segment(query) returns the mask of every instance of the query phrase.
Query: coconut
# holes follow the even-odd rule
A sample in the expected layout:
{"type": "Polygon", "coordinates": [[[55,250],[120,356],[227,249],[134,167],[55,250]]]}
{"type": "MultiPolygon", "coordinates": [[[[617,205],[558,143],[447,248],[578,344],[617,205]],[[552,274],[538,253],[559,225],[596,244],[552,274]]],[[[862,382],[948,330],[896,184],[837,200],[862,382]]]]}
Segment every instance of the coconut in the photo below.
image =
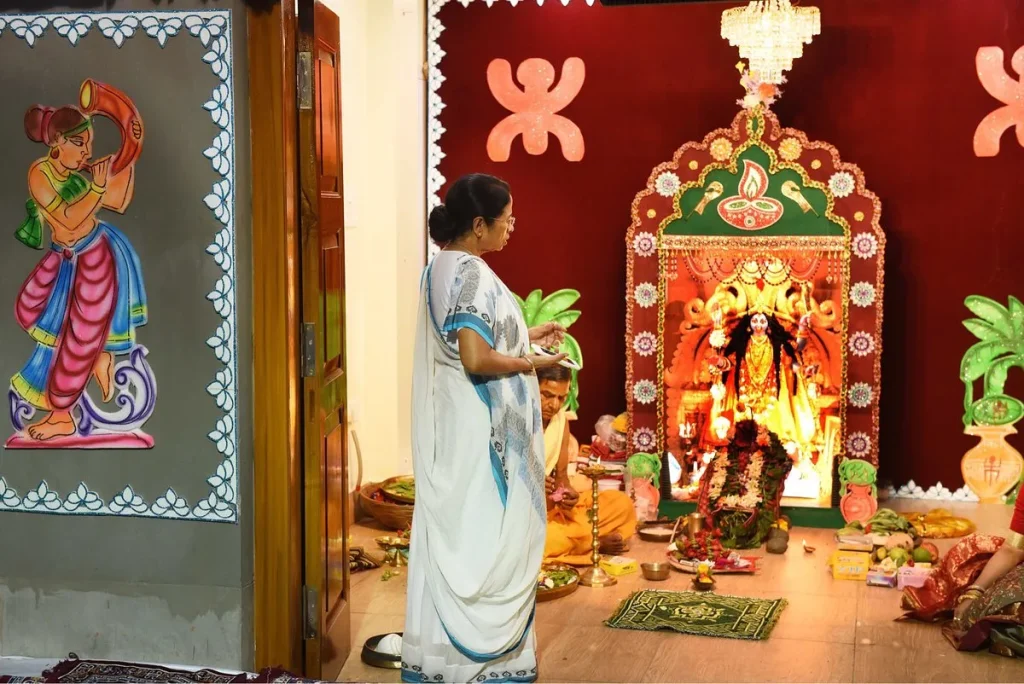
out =
{"type": "Polygon", "coordinates": [[[891,551],[896,548],[900,548],[910,552],[914,547],[914,540],[909,534],[898,532],[890,535],[885,544],[887,550],[891,551]]]}

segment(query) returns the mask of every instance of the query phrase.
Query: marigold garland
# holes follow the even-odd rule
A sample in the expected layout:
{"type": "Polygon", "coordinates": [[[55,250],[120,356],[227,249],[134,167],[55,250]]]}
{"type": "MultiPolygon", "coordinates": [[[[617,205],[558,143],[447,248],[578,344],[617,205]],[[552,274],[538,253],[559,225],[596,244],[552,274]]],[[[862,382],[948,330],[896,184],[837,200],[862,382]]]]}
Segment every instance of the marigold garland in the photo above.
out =
{"type": "Polygon", "coordinates": [[[730,444],[721,451],[705,472],[701,482],[697,507],[716,531],[722,547],[729,549],[756,548],[762,544],[772,525],[778,517],[784,482],[792,467],[792,461],[777,435],[751,420],[738,422],[730,437],[730,444]]]}

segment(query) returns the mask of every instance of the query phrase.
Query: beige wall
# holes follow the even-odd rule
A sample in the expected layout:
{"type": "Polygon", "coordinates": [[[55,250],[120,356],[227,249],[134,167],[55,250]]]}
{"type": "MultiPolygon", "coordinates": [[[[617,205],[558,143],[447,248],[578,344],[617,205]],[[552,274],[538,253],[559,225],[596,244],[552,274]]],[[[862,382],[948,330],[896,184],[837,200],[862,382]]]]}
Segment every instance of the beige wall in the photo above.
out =
{"type": "Polygon", "coordinates": [[[346,222],[346,277],[348,386],[351,428],[361,447],[362,460],[350,436],[350,480],[353,485],[411,472],[410,431],[410,406],[413,328],[415,323],[418,281],[425,258],[425,84],[422,70],[425,57],[425,0],[326,0],[341,18],[344,183],[346,222]]]}

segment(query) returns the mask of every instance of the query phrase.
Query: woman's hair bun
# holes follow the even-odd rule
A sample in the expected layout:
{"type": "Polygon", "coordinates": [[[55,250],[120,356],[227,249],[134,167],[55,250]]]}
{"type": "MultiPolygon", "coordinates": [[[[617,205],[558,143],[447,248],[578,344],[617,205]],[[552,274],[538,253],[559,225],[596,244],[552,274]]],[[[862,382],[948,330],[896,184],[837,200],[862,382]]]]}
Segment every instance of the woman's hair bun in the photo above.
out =
{"type": "Polygon", "coordinates": [[[26,112],[24,120],[24,126],[27,137],[34,142],[41,143],[48,143],[47,136],[47,131],[49,120],[52,116],[54,111],[53,108],[35,105],[26,112]]]}
{"type": "Polygon", "coordinates": [[[433,208],[430,213],[428,220],[429,235],[434,242],[443,245],[452,241],[456,236],[456,227],[445,205],[442,204],[433,208]]]}
{"type": "Polygon", "coordinates": [[[452,242],[471,230],[476,219],[481,217],[489,226],[500,217],[511,201],[510,186],[501,179],[484,174],[471,174],[460,178],[446,191],[443,205],[439,205],[431,211],[428,221],[429,235],[437,243],[442,246],[452,242]]]}

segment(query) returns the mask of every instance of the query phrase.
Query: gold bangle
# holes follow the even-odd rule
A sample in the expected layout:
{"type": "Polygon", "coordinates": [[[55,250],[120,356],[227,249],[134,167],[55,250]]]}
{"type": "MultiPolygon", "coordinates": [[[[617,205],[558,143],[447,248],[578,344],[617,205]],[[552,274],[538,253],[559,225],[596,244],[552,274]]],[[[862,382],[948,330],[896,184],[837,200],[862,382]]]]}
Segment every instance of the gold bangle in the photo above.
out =
{"type": "Polygon", "coordinates": [[[533,361],[532,360],[529,356],[524,356],[523,358],[527,361],[530,367],[529,371],[527,372],[535,374],[536,372],[536,368],[533,361]]]}
{"type": "Polygon", "coordinates": [[[90,190],[95,193],[102,196],[105,192],[106,188],[99,186],[93,181],[90,185],[90,190]]]}
{"type": "Polygon", "coordinates": [[[958,596],[955,602],[956,605],[959,605],[964,602],[968,600],[973,601],[979,599],[983,596],[983,592],[977,590],[973,590],[969,589],[958,596]]]}
{"type": "Polygon", "coordinates": [[[1010,547],[1019,550],[1024,551],[1024,535],[1013,531],[1012,530],[1006,539],[1005,544],[1010,547]]]}

